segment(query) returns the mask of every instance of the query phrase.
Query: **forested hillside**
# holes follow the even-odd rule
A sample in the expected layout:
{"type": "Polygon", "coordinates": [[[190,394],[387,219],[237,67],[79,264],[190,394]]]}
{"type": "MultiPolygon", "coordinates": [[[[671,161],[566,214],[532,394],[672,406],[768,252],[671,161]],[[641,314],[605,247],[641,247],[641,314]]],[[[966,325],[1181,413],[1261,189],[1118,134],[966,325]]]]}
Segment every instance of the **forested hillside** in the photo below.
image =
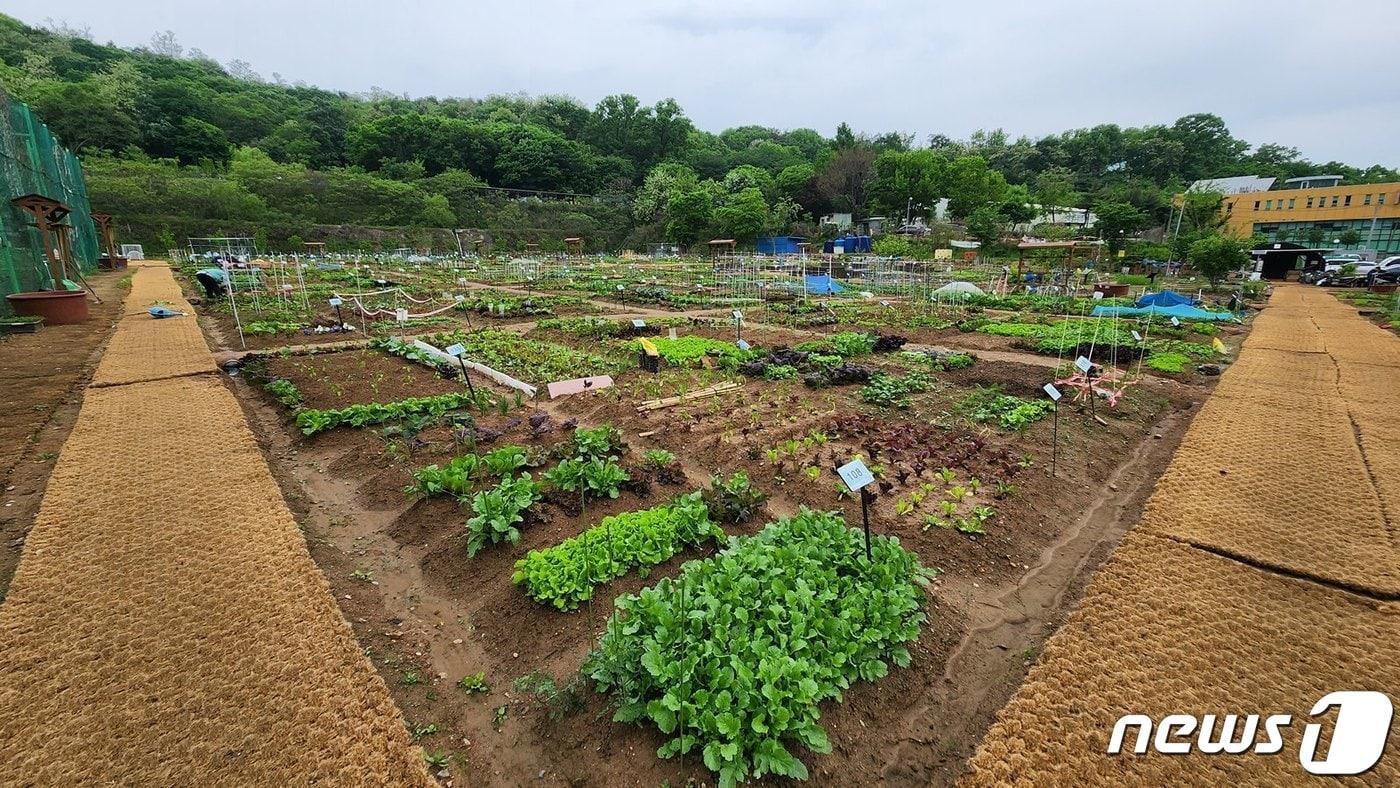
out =
{"type": "Polygon", "coordinates": [[[1344,174],[1349,181],[1400,179],[1392,169],[1306,162],[1290,147],[1240,141],[1215,114],[1193,114],[1168,125],[1124,129],[1110,123],[1033,140],[996,130],[957,141],[941,135],[919,140],[904,134],[857,135],[843,122],[831,139],[812,129],[779,130],[750,125],[714,133],[696,128],[673,99],[648,105],[627,94],[607,96],[592,109],[569,97],[408,98],[376,92],[355,96],[261,77],[239,60],[222,65],[161,35],[147,48],[128,50],[94,43],[81,32],[37,29],[0,15],[0,82],[11,96],[29,103],[61,139],[84,158],[93,207],[119,216],[126,238],[164,248],[193,233],[256,234],[272,248],[315,238],[343,248],[452,243],[451,234],[429,228],[477,228],[507,247],[533,240],[558,249],[564,236],[583,235],[592,249],[638,248],[655,241],[691,243],[717,235],[747,240],[767,231],[818,234],[812,220],[832,210],[903,215],[948,196],[952,215],[978,237],[993,237],[1008,221],[1029,219],[1028,203],[1094,207],[1110,228],[1133,231],[1165,220],[1171,193],[1195,178],[1248,174],[1287,177],[1324,171],[1344,174]]]}

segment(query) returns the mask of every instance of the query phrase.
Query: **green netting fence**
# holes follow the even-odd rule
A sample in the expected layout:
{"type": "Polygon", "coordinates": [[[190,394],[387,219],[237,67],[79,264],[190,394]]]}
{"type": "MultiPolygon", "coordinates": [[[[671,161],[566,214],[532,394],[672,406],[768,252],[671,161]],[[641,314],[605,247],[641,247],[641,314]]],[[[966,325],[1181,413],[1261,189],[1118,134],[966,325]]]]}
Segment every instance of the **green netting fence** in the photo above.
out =
{"type": "MultiPolygon", "coordinates": [[[[96,228],[93,221],[81,164],[76,156],[61,144],[27,106],[0,91],[0,171],[0,255],[0,295],[37,290],[52,289],[56,287],[48,267],[40,233],[32,224],[32,216],[10,203],[13,198],[29,194],[37,194],[62,202],[71,210],[66,222],[73,228],[69,233],[73,260],[67,262],[86,273],[96,269],[100,247],[96,228]]],[[[10,314],[9,303],[0,297],[0,315],[10,314]]]]}

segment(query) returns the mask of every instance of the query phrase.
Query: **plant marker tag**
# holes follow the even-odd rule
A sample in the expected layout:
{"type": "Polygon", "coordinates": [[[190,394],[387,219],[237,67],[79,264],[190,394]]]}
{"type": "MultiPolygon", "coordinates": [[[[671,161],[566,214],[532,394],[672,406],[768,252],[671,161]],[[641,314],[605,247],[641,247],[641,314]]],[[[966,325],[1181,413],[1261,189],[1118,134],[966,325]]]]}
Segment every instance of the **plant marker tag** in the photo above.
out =
{"type": "Polygon", "coordinates": [[[836,469],[838,474],[853,493],[874,482],[874,476],[862,460],[858,458],[836,469]]]}
{"type": "Polygon", "coordinates": [[[678,337],[676,328],[673,327],[668,330],[668,338],[671,340],[676,340],[678,337]]]}
{"type": "Polygon", "coordinates": [[[1075,361],[1075,365],[1081,372],[1088,373],[1092,365],[1089,359],[1083,356],[1079,356],[1075,361]]]}
{"type": "Polygon", "coordinates": [[[334,297],[328,300],[331,307],[340,307],[343,303],[343,299],[338,297],[334,297]]]}
{"type": "Polygon", "coordinates": [[[889,307],[891,303],[887,300],[882,300],[878,303],[884,307],[889,307]]]}
{"type": "Polygon", "coordinates": [[[1094,291],[1093,296],[1092,296],[1094,300],[1102,300],[1104,297],[1104,293],[1101,291],[1094,291]]]}
{"type": "Polygon", "coordinates": [[[458,277],[457,280],[457,285],[463,287],[467,286],[467,279],[464,277],[458,277]]]}
{"type": "Polygon", "coordinates": [[[1143,337],[1138,331],[1134,330],[1131,333],[1133,337],[1136,342],[1143,342],[1143,337]]]}
{"type": "Polygon", "coordinates": [[[455,297],[455,301],[460,303],[461,302],[465,301],[465,299],[464,295],[458,294],[455,297]]]}
{"type": "Polygon", "coordinates": [[[639,319],[635,319],[631,321],[633,328],[640,329],[645,328],[646,324],[645,320],[639,319]]]}
{"type": "Polygon", "coordinates": [[[1061,392],[1052,384],[1044,384],[1043,390],[1054,402],[1058,402],[1062,396],[1061,392]]]}
{"type": "Polygon", "coordinates": [[[1177,317],[1173,316],[1171,322],[1174,327],[1180,327],[1180,321],[1177,317]]]}
{"type": "Polygon", "coordinates": [[[740,350],[747,351],[751,349],[751,345],[746,341],[741,339],[737,341],[737,345],[740,350]]]}
{"type": "Polygon", "coordinates": [[[732,317],[735,322],[739,322],[743,320],[743,315],[742,311],[738,310],[732,310],[732,317]]]}
{"type": "Polygon", "coordinates": [[[409,318],[407,308],[398,308],[395,313],[397,322],[402,323],[406,323],[409,318]]]}
{"type": "Polygon", "coordinates": [[[465,348],[461,343],[457,343],[446,348],[445,351],[448,355],[459,357],[465,354],[465,348]]]}
{"type": "Polygon", "coordinates": [[[291,284],[283,284],[282,286],[282,290],[288,292],[289,292],[293,289],[291,284]]]}
{"type": "Polygon", "coordinates": [[[625,289],[623,285],[620,284],[616,286],[616,290],[620,292],[624,290],[625,289]]]}

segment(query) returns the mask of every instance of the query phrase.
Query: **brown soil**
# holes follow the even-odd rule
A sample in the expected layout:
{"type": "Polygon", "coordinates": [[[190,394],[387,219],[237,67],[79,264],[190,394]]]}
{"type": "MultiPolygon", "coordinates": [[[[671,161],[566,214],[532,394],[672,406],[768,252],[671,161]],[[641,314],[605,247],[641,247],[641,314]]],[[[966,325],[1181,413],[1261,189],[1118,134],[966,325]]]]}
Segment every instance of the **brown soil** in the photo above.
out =
{"type": "Polygon", "coordinates": [[[409,398],[462,392],[464,387],[460,383],[440,377],[432,370],[422,365],[374,350],[365,349],[338,352],[268,358],[262,362],[264,373],[269,379],[285,378],[295,384],[302,395],[305,407],[324,409],[356,404],[393,402],[409,398]]]}
{"type": "MultiPolygon", "coordinates": [[[[544,404],[556,424],[573,417],[586,424],[612,423],[624,431],[634,460],[644,448],[665,447],[679,455],[689,482],[590,506],[584,517],[546,500],[517,546],[495,545],[469,560],[463,547],[466,513],[452,500],[409,501],[399,492],[413,468],[450,458],[456,449],[443,438],[407,457],[383,457],[380,439],[345,429],[307,441],[289,433],[279,408],[263,394],[245,389],[244,402],[289,500],[303,517],[315,557],[411,724],[439,726],[420,738],[425,747],[453,753],[453,774],[494,784],[675,784],[714,778],[694,759],[662,761],[653,755],[663,739],[652,729],[611,722],[605,699],[580,685],[577,708],[553,720],[545,703],[512,687],[516,678],[539,670],[567,683],[602,629],[616,595],[634,592],[703,553],[692,551],[655,569],[646,581],[632,574],[600,588],[593,606],[563,614],[534,603],[509,581],[514,561],[528,550],[552,545],[613,513],[653,505],[667,495],[701,486],[710,473],[743,470],[772,495],[766,516],[730,532],[747,533],[803,504],[841,510],[850,523],[860,522],[859,504],[835,493],[832,465],[860,448],[864,436],[842,432],[861,406],[852,387],[812,391],[797,382],[748,381],[741,393],[643,415],[634,410],[640,395],[603,392],[544,404]],[[777,467],[765,461],[760,450],[814,430],[829,432],[829,444],[777,467]],[[459,678],[483,670],[491,692],[471,695],[453,685],[459,678]],[[819,482],[808,481],[800,469],[809,463],[821,469],[819,482]]],[[[984,485],[976,500],[996,506],[999,515],[983,537],[923,526],[920,518],[895,513],[895,500],[932,478],[932,470],[882,492],[872,512],[872,530],[896,535],[925,562],[944,570],[930,595],[930,622],[914,647],[915,665],[874,684],[860,683],[822,715],[837,751],[806,759],[816,781],[832,784],[948,782],[1025,671],[1028,659],[1073,602],[1083,582],[1126,529],[1184,427],[1183,410],[1205,395],[1200,388],[1139,389],[1099,426],[1075,405],[1062,407],[1056,479],[1048,476],[1052,422],[1042,421],[1023,434],[1006,434],[946,418],[957,393],[966,385],[1000,383],[1011,393],[1032,394],[1045,376],[1044,367],[988,362],[942,377],[948,386],[918,399],[908,413],[886,412],[870,424],[890,423],[889,433],[921,428],[936,447],[934,463],[950,462],[963,484],[976,475],[984,485]],[[991,496],[996,479],[1017,488],[1006,500],[991,496]],[[930,729],[928,720],[958,720],[957,728],[930,729]],[[902,748],[910,740],[937,740],[938,746],[902,748]],[[1025,453],[1034,457],[1030,469],[1018,465],[1025,453]]],[[[757,345],[801,341],[801,334],[758,327],[744,329],[757,345]]],[[[639,372],[621,375],[616,391],[637,392],[650,381],[639,372]]],[[[536,440],[519,425],[498,440],[521,443],[536,440]]],[[[558,430],[537,440],[547,443],[564,439],[558,430]]],[[[705,373],[667,370],[676,379],[705,373]]],[[[695,333],[726,335],[720,328],[695,333]]]]}
{"type": "Polygon", "coordinates": [[[0,337],[0,400],[5,403],[6,418],[0,419],[0,482],[5,490],[0,502],[0,600],[8,588],[26,536],[33,523],[57,457],[81,406],[83,385],[91,378],[116,319],[122,314],[125,273],[101,272],[88,277],[104,303],[89,302],[90,319],[82,324],[43,327],[38,333],[0,337]]]}

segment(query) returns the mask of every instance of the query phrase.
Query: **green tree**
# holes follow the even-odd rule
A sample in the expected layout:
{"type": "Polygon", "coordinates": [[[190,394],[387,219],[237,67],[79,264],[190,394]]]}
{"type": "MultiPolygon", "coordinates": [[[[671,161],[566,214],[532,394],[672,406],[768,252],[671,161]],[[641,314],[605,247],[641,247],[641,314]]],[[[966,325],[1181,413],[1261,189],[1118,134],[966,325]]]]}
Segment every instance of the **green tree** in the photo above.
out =
{"type": "Polygon", "coordinates": [[[1038,214],[1031,204],[1031,196],[1029,191],[1025,186],[1017,184],[1009,187],[999,208],[1000,212],[1013,224],[1029,224],[1038,214]]]}
{"type": "Polygon", "coordinates": [[[1128,235],[1136,232],[1146,224],[1147,218],[1145,214],[1129,203],[1123,202],[1102,202],[1094,204],[1093,211],[1097,217],[1094,228],[1107,243],[1110,254],[1115,255],[1123,247],[1128,235]]]}
{"type": "Polygon", "coordinates": [[[1196,271],[1207,278],[1213,287],[1229,274],[1244,267],[1250,259],[1248,242],[1222,235],[1209,235],[1191,243],[1187,253],[1187,259],[1196,271]]]}
{"type": "Polygon", "coordinates": [[[1338,237],[1343,246],[1353,247],[1359,244],[1361,240],[1361,235],[1356,229],[1347,229],[1340,233],[1338,237]]]}
{"type": "Polygon", "coordinates": [[[948,168],[945,194],[949,200],[949,212],[955,218],[968,218],[976,208],[1001,203],[1006,194],[1007,184],[1002,174],[988,167],[986,161],[977,156],[962,156],[952,161],[948,168]]]}
{"type": "Polygon", "coordinates": [[[667,162],[656,166],[648,174],[642,184],[637,190],[633,199],[633,216],[640,222],[650,222],[661,218],[673,193],[695,188],[699,180],[694,170],[683,164],[675,162],[667,162]]]}
{"type": "Polygon", "coordinates": [[[192,164],[208,161],[223,165],[228,163],[232,154],[232,147],[223,131],[215,126],[192,117],[187,117],[182,120],[171,140],[171,152],[181,163],[192,164]]]}
{"type": "Polygon", "coordinates": [[[1313,247],[1320,247],[1326,237],[1326,232],[1319,225],[1310,225],[1305,232],[1305,237],[1309,245],[1313,247]]]}
{"type": "Polygon", "coordinates": [[[972,210],[966,218],[966,226],[968,234],[981,243],[984,252],[990,252],[996,248],[1000,241],[1007,222],[1007,217],[999,212],[996,207],[989,205],[982,205],[972,210]]]}
{"type": "Polygon", "coordinates": [[[1074,173],[1065,167],[1053,167],[1040,173],[1036,178],[1034,194],[1039,203],[1041,213],[1048,216],[1051,223],[1057,223],[1059,211],[1065,208],[1077,207],[1082,199],[1074,187],[1074,173]]]}
{"type": "Polygon", "coordinates": [[[742,243],[752,241],[762,232],[768,219],[768,208],[762,192],[757,188],[751,188],[729,195],[713,213],[713,222],[716,233],[724,238],[731,238],[742,243]]]}
{"type": "Polygon", "coordinates": [[[708,190],[697,188],[693,190],[673,192],[668,201],[666,211],[666,232],[671,239],[688,247],[700,240],[710,225],[712,209],[712,196],[708,190]]]}
{"type": "Polygon", "coordinates": [[[890,150],[879,154],[873,162],[874,174],[870,190],[873,200],[885,211],[902,216],[911,202],[929,208],[943,196],[947,181],[948,160],[928,149],[909,151],[890,150]]]}
{"type": "Polygon", "coordinates": [[[742,165],[729,171],[724,178],[723,184],[725,191],[732,194],[741,192],[752,188],[757,189],[766,197],[773,194],[775,185],[774,179],[767,171],[751,165],[742,165]]]}
{"type": "Polygon", "coordinates": [[[425,198],[423,208],[418,217],[417,224],[428,227],[451,228],[457,226],[457,218],[453,213],[447,197],[441,194],[430,194],[425,198]]]}

